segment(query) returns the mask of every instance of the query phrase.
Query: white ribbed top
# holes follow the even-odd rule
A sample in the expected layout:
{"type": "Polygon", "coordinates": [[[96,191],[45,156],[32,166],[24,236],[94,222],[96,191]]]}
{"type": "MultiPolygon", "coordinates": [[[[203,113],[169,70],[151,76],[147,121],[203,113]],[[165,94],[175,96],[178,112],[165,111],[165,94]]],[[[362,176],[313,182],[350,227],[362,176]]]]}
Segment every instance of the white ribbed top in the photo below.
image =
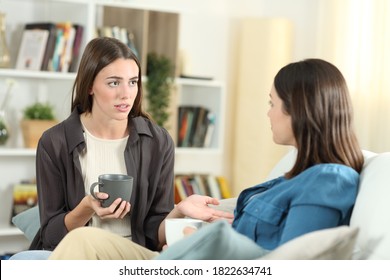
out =
{"type": "MultiPolygon", "coordinates": [[[[90,188],[91,184],[98,181],[98,176],[102,174],[127,174],[127,172],[124,157],[124,152],[128,137],[120,139],[110,140],[98,138],[93,135],[84,127],[84,135],[87,149],[85,153],[83,153],[79,156],[86,194],[90,194],[90,188]]],[[[129,217],[127,216],[122,219],[112,219],[102,220],[96,215],[94,215],[90,225],[97,227],[102,228],[126,237],[131,237],[131,226],[129,217]]]]}

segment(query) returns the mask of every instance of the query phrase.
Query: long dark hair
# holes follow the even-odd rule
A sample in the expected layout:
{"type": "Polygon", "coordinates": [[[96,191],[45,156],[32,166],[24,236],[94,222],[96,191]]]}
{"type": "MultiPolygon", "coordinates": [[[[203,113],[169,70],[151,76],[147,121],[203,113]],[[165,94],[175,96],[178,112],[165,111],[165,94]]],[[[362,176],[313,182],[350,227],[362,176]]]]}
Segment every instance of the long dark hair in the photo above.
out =
{"type": "Polygon", "coordinates": [[[337,163],[346,165],[351,167],[360,173],[364,162],[363,155],[353,128],[353,110],[346,82],[341,72],[332,64],[320,59],[308,59],[289,64],[282,68],[274,78],[274,85],[278,96],[282,99],[285,112],[291,116],[292,128],[296,141],[298,153],[296,162],[292,169],[284,175],[288,178],[294,177],[306,169],[316,164],[323,163],[337,163]]]}
{"type": "Polygon", "coordinates": [[[135,61],[139,69],[138,78],[138,92],[132,108],[129,114],[129,118],[140,116],[150,119],[150,117],[142,108],[142,99],[143,99],[141,67],[138,59],[128,46],[115,38],[103,37],[99,37],[91,40],[87,45],[82,56],[77,74],[72,91],[72,101],[71,108],[72,112],[78,106],[82,112],[90,113],[92,111],[93,101],[92,97],[89,92],[98,73],[105,67],[119,58],[130,59],[135,61]]]}

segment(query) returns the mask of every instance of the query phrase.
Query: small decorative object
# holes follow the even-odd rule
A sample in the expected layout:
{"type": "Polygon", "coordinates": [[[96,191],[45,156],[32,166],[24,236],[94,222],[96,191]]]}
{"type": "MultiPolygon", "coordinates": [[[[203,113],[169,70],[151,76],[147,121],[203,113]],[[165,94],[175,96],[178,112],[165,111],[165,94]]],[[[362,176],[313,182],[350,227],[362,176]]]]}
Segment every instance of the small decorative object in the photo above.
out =
{"type": "Polygon", "coordinates": [[[51,127],[58,123],[54,116],[53,108],[49,103],[44,104],[38,102],[24,109],[24,116],[21,122],[21,126],[25,145],[28,148],[36,148],[39,140],[43,133],[45,131],[51,127]]]}
{"type": "Polygon", "coordinates": [[[14,80],[8,79],[6,81],[7,86],[7,90],[4,98],[2,103],[0,107],[0,146],[1,146],[6,144],[8,139],[9,139],[10,133],[9,127],[7,119],[6,110],[7,105],[11,91],[12,88],[14,84],[14,80]]]}
{"type": "Polygon", "coordinates": [[[5,26],[6,28],[5,21],[5,14],[0,12],[0,68],[9,68],[10,66],[10,55],[6,40],[6,31],[5,26]]]}
{"type": "Polygon", "coordinates": [[[0,111],[0,146],[2,146],[6,144],[9,137],[9,130],[7,122],[5,117],[5,111],[1,110],[0,111]]]}
{"type": "Polygon", "coordinates": [[[138,58],[139,58],[139,54],[135,44],[135,36],[133,32],[128,32],[128,44],[127,44],[129,47],[137,57],[138,58]]]}
{"type": "Polygon", "coordinates": [[[163,126],[165,125],[169,117],[168,109],[170,104],[171,88],[174,68],[172,62],[166,57],[162,55],[158,55],[155,53],[149,53],[147,59],[147,80],[146,85],[148,105],[148,111],[151,115],[158,125],[163,126]]]}

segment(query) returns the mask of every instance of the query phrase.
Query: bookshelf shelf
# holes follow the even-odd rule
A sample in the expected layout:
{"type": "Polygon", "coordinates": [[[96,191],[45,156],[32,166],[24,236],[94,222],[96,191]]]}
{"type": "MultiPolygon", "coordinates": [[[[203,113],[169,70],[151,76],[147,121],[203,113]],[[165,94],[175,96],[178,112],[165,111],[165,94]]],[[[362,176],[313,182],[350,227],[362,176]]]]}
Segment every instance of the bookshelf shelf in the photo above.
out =
{"type": "Polygon", "coordinates": [[[0,148],[0,157],[35,157],[36,153],[36,151],[35,149],[17,148],[0,148]]]}
{"type": "Polygon", "coordinates": [[[176,82],[178,85],[186,86],[201,86],[205,87],[218,88],[223,87],[223,82],[218,80],[208,80],[185,78],[178,78],[177,77],[176,82]]]}
{"type": "Polygon", "coordinates": [[[19,229],[16,227],[11,225],[7,225],[1,224],[0,227],[0,237],[3,236],[8,236],[23,235],[23,232],[19,229]]]}
{"type": "MultiPolygon", "coordinates": [[[[112,26],[117,25],[128,29],[134,32],[137,51],[139,51],[143,74],[146,73],[146,57],[149,52],[156,52],[164,55],[173,60],[175,65],[180,65],[178,60],[180,32],[184,32],[180,27],[182,13],[188,12],[188,5],[180,1],[164,2],[144,0],[120,1],[96,0],[1,0],[1,10],[7,14],[7,40],[9,45],[16,46],[11,51],[11,59],[12,65],[16,64],[23,29],[26,23],[41,22],[60,22],[69,21],[85,26],[80,51],[82,53],[88,41],[95,37],[96,28],[103,26],[112,26]]],[[[68,73],[44,71],[18,70],[19,69],[0,69],[0,100],[3,92],[6,79],[12,79],[16,81],[8,109],[12,118],[12,134],[6,147],[0,147],[0,167],[2,179],[0,186],[0,203],[4,209],[11,209],[12,186],[22,180],[30,179],[35,177],[35,150],[22,148],[23,144],[21,132],[19,126],[23,108],[36,101],[53,103],[56,113],[56,117],[60,122],[69,115],[72,85],[77,73],[68,73]]],[[[175,92],[172,107],[177,108],[182,105],[207,106],[216,116],[216,124],[210,147],[204,148],[176,148],[175,173],[196,173],[223,174],[224,170],[223,144],[225,119],[225,82],[215,79],[181,78],[177,68],[174,84],[175,92]]],[[[8,225],[11,211],[0,211],[0,251],[15,251],[20,249],[24,237],[17,228],[8,225]]],[[[173,139],[178,138],[174,129],[170,132],[173,139]]],[[[172,121],[172,127],[177,127],[177,119],[172,121]]],[[[144,83],[147,77],[143,77],[144,83]]]]}
{"type": "Polygon", "coordinates": [[[31,79],[52,80],[66,80],[73,81],[76,75],[75,73],[62,73],[43,71],[22,70],[10,69],[0,69],[0,77],[3,78],[18,78],[31,79]]]}

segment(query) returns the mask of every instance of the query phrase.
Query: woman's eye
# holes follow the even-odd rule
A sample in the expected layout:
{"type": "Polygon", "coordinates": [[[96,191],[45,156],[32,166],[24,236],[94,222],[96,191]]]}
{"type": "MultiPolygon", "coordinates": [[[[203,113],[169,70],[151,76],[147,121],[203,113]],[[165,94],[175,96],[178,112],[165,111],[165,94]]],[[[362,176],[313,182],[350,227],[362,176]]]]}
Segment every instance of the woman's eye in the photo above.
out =
{"type": "Polygon", "coordinates": [[[273,107],[273,104],[271,100],[269,101],[268,102],[270,107],[273,107]]]}
{"type": "Polygon", "coordinates": [[[111,81],[113,82],[109,82],[109,86],[114,87],[115,87],[119,85],[119,81],[111,81]]]}
{"type": "Polygon", "coordinates": [[[130,86],[136,86],[138,83],[138,81],[136,80],[131,80],[129,83],[130,86]]]}

